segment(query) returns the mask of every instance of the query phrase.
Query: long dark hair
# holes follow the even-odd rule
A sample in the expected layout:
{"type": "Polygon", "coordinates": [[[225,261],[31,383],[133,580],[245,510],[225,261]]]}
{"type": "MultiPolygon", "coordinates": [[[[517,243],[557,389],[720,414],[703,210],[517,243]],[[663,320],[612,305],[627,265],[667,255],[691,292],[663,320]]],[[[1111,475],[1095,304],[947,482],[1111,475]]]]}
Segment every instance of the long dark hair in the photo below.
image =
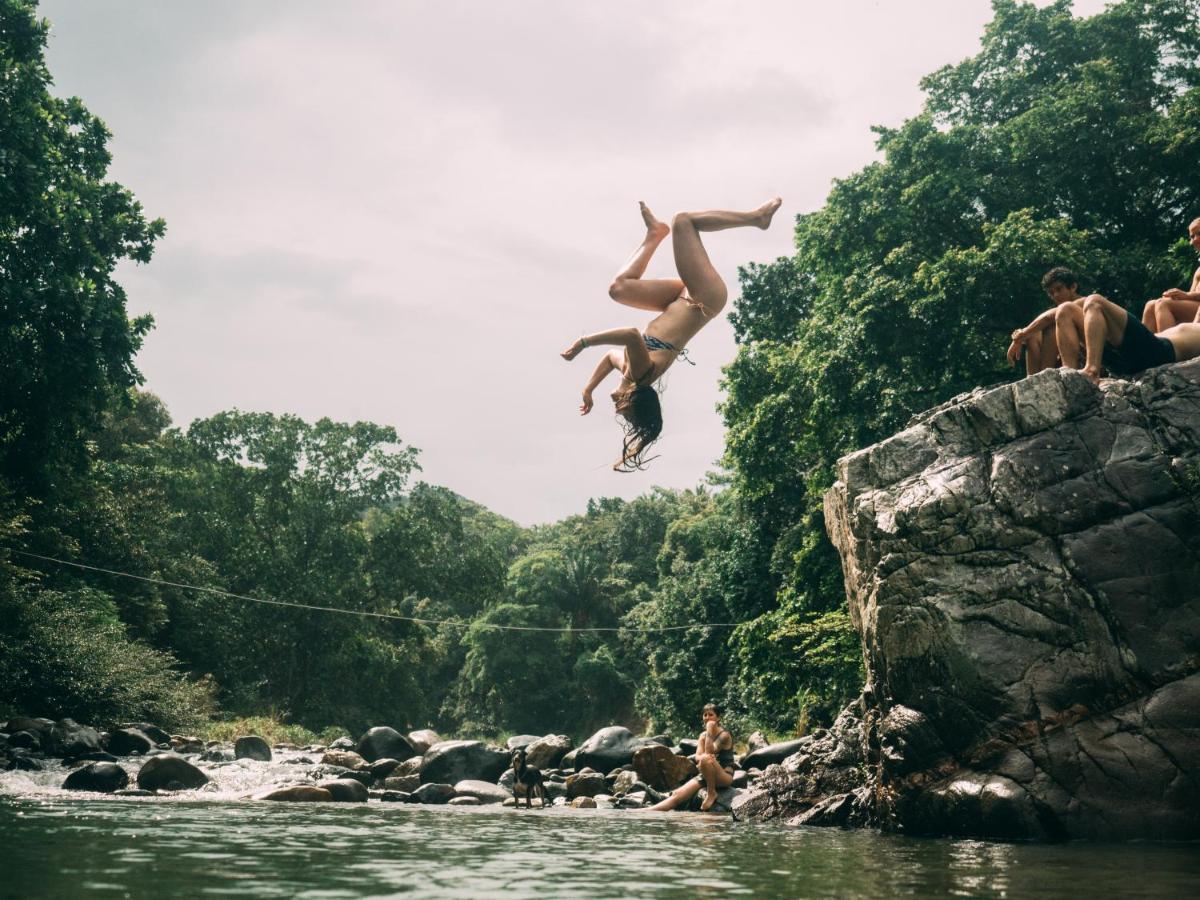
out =
{"type": "Polygon", "coordinates": [[[614,465],[614,470],[620,472],[630,472],[643,469],[646,463],[655,457],[646,458],[645,454],[651,444],[657,440],[661,433],[663,425],[661,407],[658,393],[652,386],[644,385],[634,388],[629,397],[623,414],[625,434],[621,460],[614,465]]]}

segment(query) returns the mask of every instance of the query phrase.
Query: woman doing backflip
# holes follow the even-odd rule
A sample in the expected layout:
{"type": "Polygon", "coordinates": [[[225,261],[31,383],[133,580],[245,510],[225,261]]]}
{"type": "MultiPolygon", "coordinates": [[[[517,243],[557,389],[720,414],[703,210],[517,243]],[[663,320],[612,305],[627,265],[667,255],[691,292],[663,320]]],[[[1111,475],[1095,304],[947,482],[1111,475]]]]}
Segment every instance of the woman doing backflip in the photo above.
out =
{"type": "Polygon", "coordinates": [[[580,412],[585,416],[593,407],[592,393],[612,371],[620,372],[621,383],[611,395],[617,412],[626,421],[622,456],[613,469],[626,472],[642,468],[648,447],[659,437],[663,426],[658,394],[653,385],[685,350],[687,342],[724,308],[728,294],[727,287],[711,263],[700,237],[700,232],[750,226],[767,229],[782,200],[776,198],[749,212],[714,211],[678,213],[670,228],[655,217],[644,203],[639,203],[647,235],[610,286],[609,293],[614,301],[633,308],[659,313],[640,333],[637,328],[623,328],[581,336],[560,355],[569,362],[589,346],[615,347],[605,353],[583,390],[580,412]],[[641,278],[656,249],[668,234],[672,234],[675,263],[679,278],[651,279],[641,278]]]}

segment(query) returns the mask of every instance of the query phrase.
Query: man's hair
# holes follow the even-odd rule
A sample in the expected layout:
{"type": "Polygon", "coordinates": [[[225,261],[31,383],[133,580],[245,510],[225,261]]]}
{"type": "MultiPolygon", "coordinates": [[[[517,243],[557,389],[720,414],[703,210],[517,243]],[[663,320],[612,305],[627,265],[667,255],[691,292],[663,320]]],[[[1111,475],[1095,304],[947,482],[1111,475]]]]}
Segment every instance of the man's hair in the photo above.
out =
{"type": "Polygon", "coordinates": [[[614,471],[627,472],[643,469],[646,462],[645,454],[650,445],[658,439],[663,427],[662,412],[658,393],[652,386],[644,385],[635,388],[630,396],[628,407],[624,410],[625,426],[625,434],[621,459],[614,467],[614,471]]]}
{"type": "Polygon", "coordinates": [[[1079,282],[1077,276],[1069,269],[1063,266],[1058,266],[1051,269],[1044,274],[1041,280],[1042,289],[1048,291],[1054,284],[1060,284],[1066,287],[1077,287],[1079,282]]]}

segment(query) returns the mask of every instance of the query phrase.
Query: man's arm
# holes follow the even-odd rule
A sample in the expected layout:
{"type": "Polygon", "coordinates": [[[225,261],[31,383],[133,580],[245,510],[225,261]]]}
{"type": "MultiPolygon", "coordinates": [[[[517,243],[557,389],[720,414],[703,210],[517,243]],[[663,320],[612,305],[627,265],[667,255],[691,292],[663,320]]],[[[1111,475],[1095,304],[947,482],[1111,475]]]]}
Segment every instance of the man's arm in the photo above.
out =
{"type": "Polygon", "coordinates": [[[1030,337],[1054,325],[1057,307],[1053,307],[1040,314],[1025,327],[1017,329],[1011,334],[1012,340],[1006,354],[1011,365],[1016,365],[1019,361],[1022,350],[1030,337]]]}

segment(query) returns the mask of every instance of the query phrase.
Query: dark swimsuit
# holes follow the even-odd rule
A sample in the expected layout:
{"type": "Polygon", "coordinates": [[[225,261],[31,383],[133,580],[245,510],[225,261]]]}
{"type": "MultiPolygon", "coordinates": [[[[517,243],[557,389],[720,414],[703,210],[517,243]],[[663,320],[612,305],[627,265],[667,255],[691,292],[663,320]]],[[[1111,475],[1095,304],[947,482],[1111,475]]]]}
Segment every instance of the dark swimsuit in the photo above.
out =
{"type": "Polygon", "coordinates": [[[1175,362],[1176,358],[1174,347],[1168,339],[1154,335],[1138,320],[1126,313],[1126,323],[1123,337],[1119,348],[1106,343],[1103,353],[1103,361],[1105,366],[1111,373],[1123,375],[1134,375],[1147,369],[1175,362]]]}
{"type": "Polygon", "coordinates": [[[673,345],[655,337],[643,334],[643,340],[648,350],[661,350],[676,353],[679,358],[694,366],[696,365],[689,357],[687,349],[679,350],[673,345]]]}
{"type": "MultiPolygon", "coordinates": [[[[716,752],[715,756],[719,766],[730,774],[734,774],[735,763],[731,736],[731,744],[729,748],[723,749],[716,752]]],[[[720,741],[722,736],[730,733],[723,730],[716,740],[720,741]]],[[[703,776],[697,776],[697,780],[703,782],[703,776]]]]}

